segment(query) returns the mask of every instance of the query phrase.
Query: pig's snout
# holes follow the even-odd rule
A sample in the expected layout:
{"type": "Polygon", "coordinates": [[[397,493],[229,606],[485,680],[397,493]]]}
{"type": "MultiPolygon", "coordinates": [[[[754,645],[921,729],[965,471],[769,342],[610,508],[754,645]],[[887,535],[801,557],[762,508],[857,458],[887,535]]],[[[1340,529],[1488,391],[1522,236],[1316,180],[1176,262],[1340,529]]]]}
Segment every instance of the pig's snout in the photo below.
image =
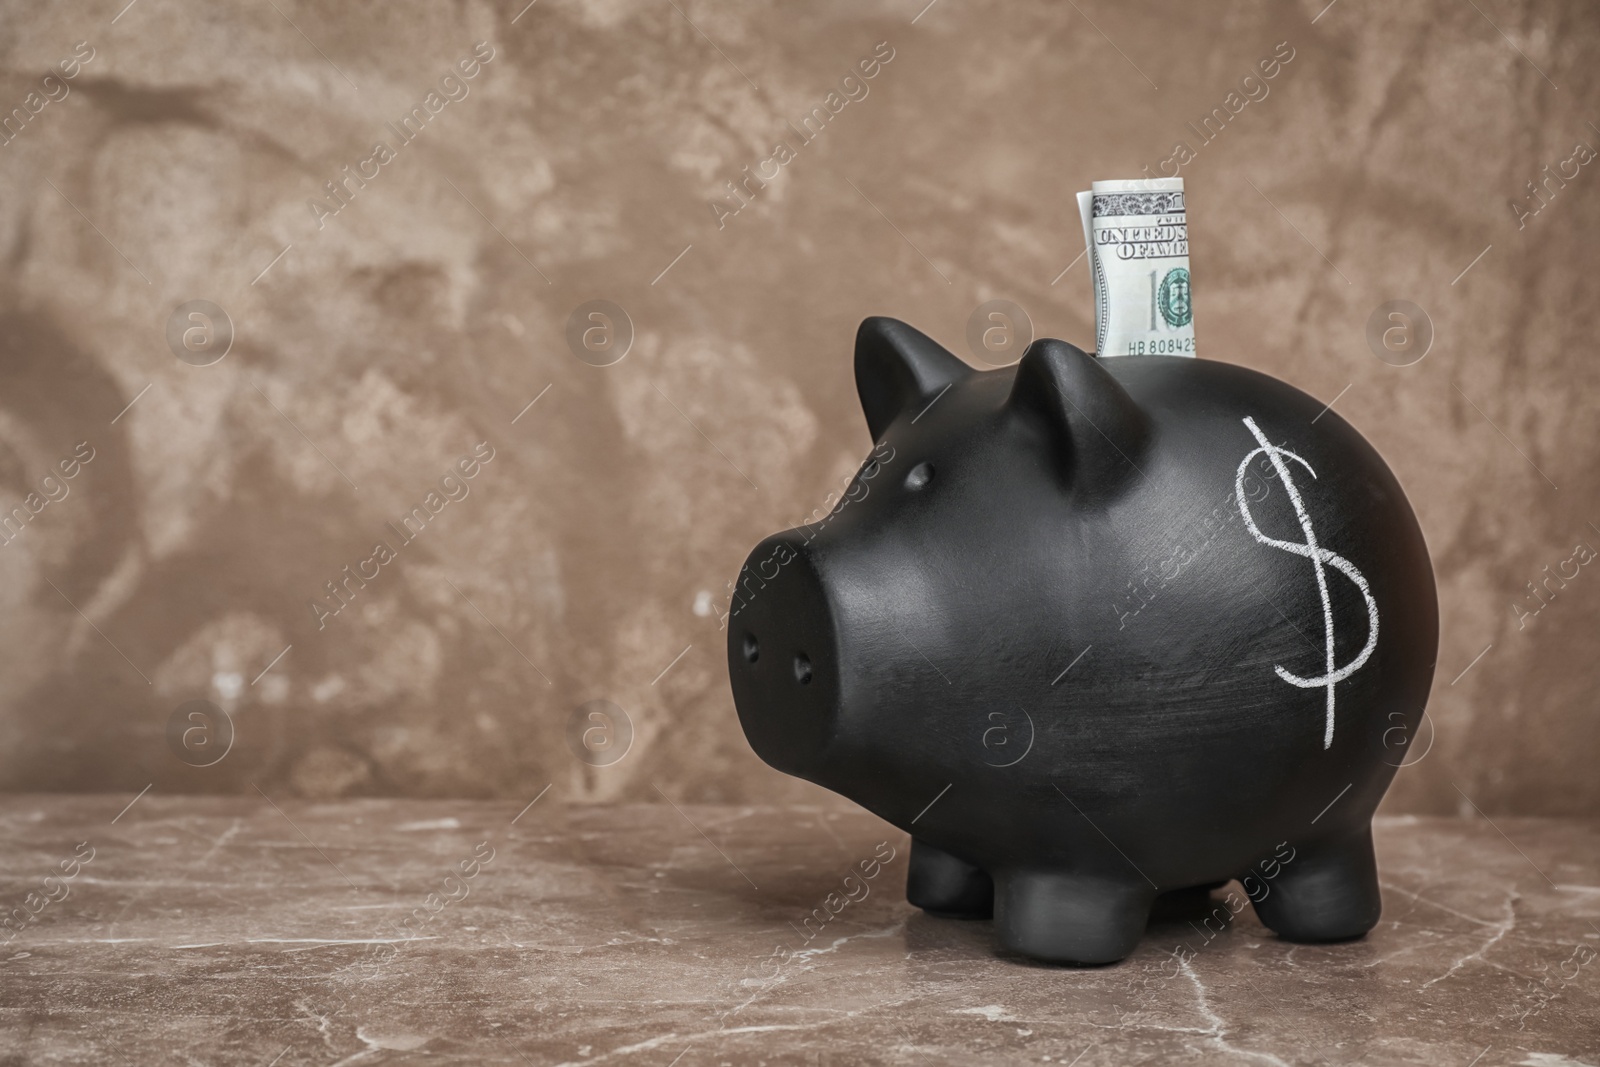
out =
{"type": "Polygon", "coordinates": [[[813,553],[799,534],[793,532],[769,538],[756,547],[741,569],[728,620],[728,648],[730,680],[741,724],[753,749],[765,762],[784,772],[813,779],[836,726],[839,689],[835,623],[825,580],[813,553]]]}

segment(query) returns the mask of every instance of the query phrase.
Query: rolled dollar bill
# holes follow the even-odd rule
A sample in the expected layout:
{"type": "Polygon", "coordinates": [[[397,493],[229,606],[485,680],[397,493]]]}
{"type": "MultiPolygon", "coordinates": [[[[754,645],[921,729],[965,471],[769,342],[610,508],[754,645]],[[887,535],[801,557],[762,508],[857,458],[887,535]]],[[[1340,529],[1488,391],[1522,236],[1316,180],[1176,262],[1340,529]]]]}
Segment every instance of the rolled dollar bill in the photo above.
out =
{"type": "Polygon", "coordinates": [[[1195,356],[1185,205],[1182,178],[1095,181],[1090,191],[1077,193],[1093,282],[1096,319],[1096,351],[1099,356],[1150,355],[1195,356]]]}

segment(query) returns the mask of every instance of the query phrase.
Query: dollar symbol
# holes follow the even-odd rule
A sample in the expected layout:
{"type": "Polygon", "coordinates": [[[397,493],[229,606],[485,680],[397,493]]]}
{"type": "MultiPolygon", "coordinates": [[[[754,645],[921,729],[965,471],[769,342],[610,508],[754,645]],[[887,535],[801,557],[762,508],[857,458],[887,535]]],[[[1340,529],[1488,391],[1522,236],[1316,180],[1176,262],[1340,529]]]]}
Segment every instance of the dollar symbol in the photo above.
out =
{"type": "Polygon", "coordinates": [[[1295,453],[1272,445],[1251,417],[1244,417],[1243,422],[1260,445],[1243,458],[1236,473],[1236,499],[1247,528],[1257,542],[1309,559],[1312,563],[1322,604],[1324,629],[1325,674],[1315,677],[1301,677],[1278,665],[1273,669],[1282,680],[1301,688],[1324,688],[1326,693],[1325,750],[1331,746],[1335,721],[1335,685],[1365,665],[1375,647],[1378,635],[1378,610],[1364,575],[1349,560],[1319,545],[1310,519],[1285,459],[1291,459],[1298,463],[1315,479],[1316,473],[1307,461],[1295,453]],[[1264,454],[1270,460],[1290,499],[1305,538],[1303,543],[1280,540],[1265,535],[1256,524],[1249,510],[1244,487],[1247,468],[1254,458],[1264,454]],[[1336,667],[1334,622],[1326,572],[1329,565],[1343,574],[1358,588],[1365,600],[1368,616],[1368,638],[1361,652],[1347,664],[1336,667]]]}

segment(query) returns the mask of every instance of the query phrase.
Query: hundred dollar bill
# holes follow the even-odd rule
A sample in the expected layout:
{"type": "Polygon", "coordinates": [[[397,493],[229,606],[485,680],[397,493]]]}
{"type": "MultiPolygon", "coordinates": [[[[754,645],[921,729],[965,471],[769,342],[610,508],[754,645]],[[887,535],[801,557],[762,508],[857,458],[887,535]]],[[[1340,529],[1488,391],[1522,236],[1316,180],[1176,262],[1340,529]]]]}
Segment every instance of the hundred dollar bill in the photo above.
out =
{"type": "Polygon", "coordinates": [[[1096,318],[1096,351],[1099,356],[1150,355],[1195,356],[1185,204],[1182,178],[1095,181],[1090,191],[1077,193],[1093,282],[1096,318]]]}

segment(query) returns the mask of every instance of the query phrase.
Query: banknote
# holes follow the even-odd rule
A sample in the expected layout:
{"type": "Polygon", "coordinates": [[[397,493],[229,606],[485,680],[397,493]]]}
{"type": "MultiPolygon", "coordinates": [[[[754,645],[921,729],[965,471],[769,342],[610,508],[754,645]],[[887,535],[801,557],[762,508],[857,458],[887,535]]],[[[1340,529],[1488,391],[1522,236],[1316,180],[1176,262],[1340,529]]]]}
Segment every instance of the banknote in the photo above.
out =
{"type": "Polygon", "coordinates": [[[1091,190],[1077,193],[1094,291],[1097,354],[1101,356],[1146,355],[1195,356],[1185,204],[1182,178],[1093,181],[1091,190]]]}

